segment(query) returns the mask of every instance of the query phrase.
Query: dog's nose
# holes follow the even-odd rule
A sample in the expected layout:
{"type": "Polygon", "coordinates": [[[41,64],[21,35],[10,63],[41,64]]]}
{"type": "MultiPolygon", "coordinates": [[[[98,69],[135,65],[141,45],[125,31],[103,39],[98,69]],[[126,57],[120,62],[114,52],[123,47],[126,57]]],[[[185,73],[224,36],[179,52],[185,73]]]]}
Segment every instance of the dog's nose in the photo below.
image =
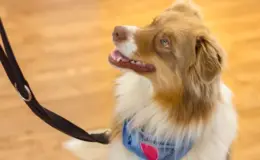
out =
{"type": "Polygon", "coordinates": [[[123,41],[127,39],[127,33],[126,29],[122,26],[116,26],[114,29],[112,36],[113,34],[113,39],[116,43],[117,42],[123,41]]]}

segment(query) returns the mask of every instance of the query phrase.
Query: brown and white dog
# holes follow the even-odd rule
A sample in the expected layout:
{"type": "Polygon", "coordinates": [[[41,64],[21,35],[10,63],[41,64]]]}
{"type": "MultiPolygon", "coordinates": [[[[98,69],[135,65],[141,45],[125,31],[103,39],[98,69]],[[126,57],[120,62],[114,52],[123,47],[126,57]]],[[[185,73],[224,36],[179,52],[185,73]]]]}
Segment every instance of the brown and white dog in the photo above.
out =
{"type": "MultiPolygon", "coordinates": [[[[148,133],[157,140],[161,142],[168,142],[174,140],[181,144],[184,139],[192,140],[193,144],[190,150],[183,156],[179,159],[186,160],[225,160],[231,145],[236,135],[237,129],[237,116],[232,104],[232,93],[221,80],[221,75],[224,65],[225,59],[225,55],[224,51],[204,24],[199,12],[193,3],[189,1],[177,1],[171,6],[156,17],[151,23],[144,27],[140,28],[133,26],[116,26],[113,35],[113,39],[116,49],[109,55],[109,62],[118,68],[122,69],[122,76],[117,79],[116,95],[117,99],[114,121],[112,132],[111,143],[108,147],[108,158],[101,158],[99,159],[120,160],[139,160],[140,157],[127,149],[123,143],[123,128],[125,121],[131,119],[131,129],[142,129],[143,132],[148,133]]],[[[67,148],[76,154],[82,159],[87,160],[94,160],[91,149],[95,148],[97,157],[101,155],[102,148],[98,147],[96,148],[91,144],[72,140],[65,144],[67,148]]],[[[147,157],[147,160],[161,160],[158,158],[152,158],[147,157]]]]}

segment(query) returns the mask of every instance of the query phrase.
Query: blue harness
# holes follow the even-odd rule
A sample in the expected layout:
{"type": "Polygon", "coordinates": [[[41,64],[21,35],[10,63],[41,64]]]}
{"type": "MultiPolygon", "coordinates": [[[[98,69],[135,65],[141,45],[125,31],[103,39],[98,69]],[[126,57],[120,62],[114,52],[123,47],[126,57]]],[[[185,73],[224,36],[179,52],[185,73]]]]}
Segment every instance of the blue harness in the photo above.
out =
{"type": "Polygon", "coordinates": [[[141,130],[137,129],[130,129],[129,124],[130,126],[130,121],[126,121],[124,122],[123,131],[123,143],[126,148],[131,152],[135,153],[140,159],[141,160],[179,160],[185,156],[190,150],[192,146],[192,142],[180,144],[177,145],[175,141],[170,141],[164,142],[153,140],[154,138],[141,130]]]}

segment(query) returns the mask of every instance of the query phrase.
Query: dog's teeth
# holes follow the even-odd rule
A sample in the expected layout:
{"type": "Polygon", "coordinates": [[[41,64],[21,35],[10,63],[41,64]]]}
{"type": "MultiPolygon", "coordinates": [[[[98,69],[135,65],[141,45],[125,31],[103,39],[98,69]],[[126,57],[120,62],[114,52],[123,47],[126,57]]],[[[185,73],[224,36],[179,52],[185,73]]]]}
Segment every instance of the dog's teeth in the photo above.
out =
{"type": "Polygon", "coordinates": [[[121,61],[121,57],[119,57],[119,59],[118,57],[116,61],[119,62],[121,61]]]}
{"type": "Polygon", "coordinates": [[[141,65],[143,64],[139,61],[137,61],[136,63],[137,65],[141,65]]]}
{"type": "Polygon", "coordinates": [[[130,62],[130,63],[135,64],[135,61],[133,60],[131,61],[130,62]]]}
{"type": "Polygon", "coordinates": [[[128,62],[128,60],[123,58],[124,59],[120,59],[124,62],[128,62]]]}

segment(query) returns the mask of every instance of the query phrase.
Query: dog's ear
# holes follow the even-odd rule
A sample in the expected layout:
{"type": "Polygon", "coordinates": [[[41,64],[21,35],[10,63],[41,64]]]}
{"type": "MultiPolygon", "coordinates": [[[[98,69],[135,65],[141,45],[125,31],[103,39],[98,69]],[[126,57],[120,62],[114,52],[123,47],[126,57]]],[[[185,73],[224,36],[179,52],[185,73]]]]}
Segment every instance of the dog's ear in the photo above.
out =
{"type": "Polygon", "coordinates": [[[222,69],[224,54],[221,48],[217,43],[217,42],[210,38],[206,36],[198,36],[196,39],[195,53],[196,59],[196,65],[195,65],[197,73],[204,82],[209,83],[213,81],[220,73],[222,69]]]}
{"type": "Polygon", "coordinates": [[[202,19],[202,15],[200,9],[200,7],[195,3],[191,0],[177,0],[165,11],[169,11],[173,10],[183,12],[186,14],[195,15],[199,18],[202,19]]]}

